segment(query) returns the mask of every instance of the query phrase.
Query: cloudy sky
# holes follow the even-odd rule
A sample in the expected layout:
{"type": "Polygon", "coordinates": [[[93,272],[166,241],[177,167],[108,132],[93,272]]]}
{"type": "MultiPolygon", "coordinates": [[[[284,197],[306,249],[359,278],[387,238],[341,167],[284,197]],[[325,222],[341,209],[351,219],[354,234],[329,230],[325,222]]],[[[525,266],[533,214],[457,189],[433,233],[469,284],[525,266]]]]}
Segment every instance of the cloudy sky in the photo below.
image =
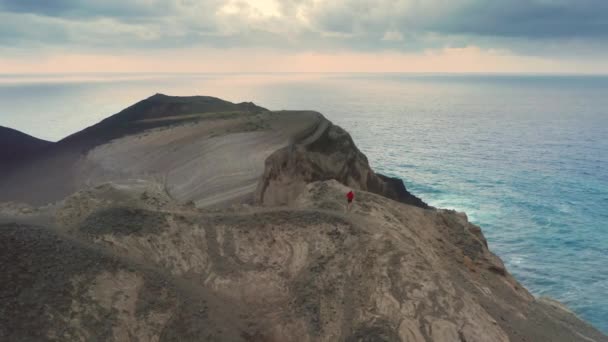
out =
{"type": "Polygon", "coordinates": [[[329,71],[474,72],[608,73],[608,0],[147,0],[0,0],[0,73],[83,72],[304,72],[329,71]]]}

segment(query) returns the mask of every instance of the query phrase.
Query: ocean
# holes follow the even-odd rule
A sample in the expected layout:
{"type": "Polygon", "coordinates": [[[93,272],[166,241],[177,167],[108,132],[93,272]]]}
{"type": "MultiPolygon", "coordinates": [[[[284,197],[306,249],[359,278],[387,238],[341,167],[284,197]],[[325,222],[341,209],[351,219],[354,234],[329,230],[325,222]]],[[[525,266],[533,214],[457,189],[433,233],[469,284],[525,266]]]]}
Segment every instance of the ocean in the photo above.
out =
{"type": "Polygon", "coordinates": [[[481,226],[492,250],[501,257],[513,275],[537,296],[549,296],[566,304],[580,316],[608,334],[608,77],[595,76],[387,74],[106,74],[66,75],[0,75],[0,125],[12,127],[41,138],[56,140],[90,125],[156,92],[171,95],[210,95],[236,102],[251,101],[270,109],[309,109],[319,111],[335,123],[347,129],[377,171],[404,179],[408,189],[432,205],[466,212],[471,221],[481,226]]]}

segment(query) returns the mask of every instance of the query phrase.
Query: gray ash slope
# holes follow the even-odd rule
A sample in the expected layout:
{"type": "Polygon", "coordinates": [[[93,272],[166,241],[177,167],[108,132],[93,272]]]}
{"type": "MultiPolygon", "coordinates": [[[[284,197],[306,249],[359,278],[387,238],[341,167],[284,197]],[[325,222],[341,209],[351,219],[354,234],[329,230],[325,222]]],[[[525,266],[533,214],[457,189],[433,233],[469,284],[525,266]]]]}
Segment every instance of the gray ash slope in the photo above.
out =
{"type": "MultiPolygon", "coordinates": [[[[0,310],[0,340],[51,341],[515,341],[608,341],[607,337],[573,315],[559,303],[533,297],[507,271],[499,258],[491,253],[480,228],[468,222],[465,214],[432,208],[405,190],[402,182],[375,173],[348,134],[318,113],[306,111],[271,112],[251,104],[232,104],[208,97],[178,98],[156,95],[89,129],[65,139],[55,151],[35,158],[30,164],[79,176],[41,201],[33,188],[24,187],[20,196],[8,196],[6,179],[0,185],[2,199],[29,204],[7,203],[0,205],[0,296],[5,303],[0,310]],[[353,212],[344,213],[344,193],[350,188],[358,190],[353,212]],[[79,151],[74,154],[62,154],[73,148],[79,151]],[[30,204],[51,203],[39,208],[30,204]]],[[[24,165],[19,179],[44,185],[58,178],[52,173],[28,173],[24,165]]]]}
{"type": "MultiPolygon", "coordinates": [[[[209,120],[208,116],[233,118],[265,113],[269,111],[250,103],[234,104],[217,98],[204,96],[176,97],[156,94],[94,125],[67,137],[56,143],[46,144],[44,153],[3,165],[3,176],[0,180],[0,201],[16,200],[22,202],[40,205],[57,201],[85,186],[109,180],[139,176],[135,174],[124,175],[122,166],[116,170],[109,170],[89,157],[92,150],[126,136],[134,136],[146,131],[166,129],[176,125],[195,124],[205,120],[209,120]]],[[[11,137],[10,132],[0,131],[0,141],[4,143],[1,150],[14,151],[3,142],[11,137]]],[[[154,173],[155,170],[146,169],[139,173],[154,173]]]]}

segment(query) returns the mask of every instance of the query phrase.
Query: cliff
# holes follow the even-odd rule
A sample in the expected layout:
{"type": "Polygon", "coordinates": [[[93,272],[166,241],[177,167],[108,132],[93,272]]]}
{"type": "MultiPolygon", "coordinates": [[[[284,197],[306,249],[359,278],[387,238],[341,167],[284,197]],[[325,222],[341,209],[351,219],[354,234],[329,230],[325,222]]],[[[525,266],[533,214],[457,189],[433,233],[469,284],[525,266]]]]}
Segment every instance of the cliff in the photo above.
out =
{"type": "MultiPolygon", "coordinates": [[[[0,205],[0,297],[5,298],[0,310],[0,340],[115,341],[554,341],[608,341],[607,337],[582,321],[557,302],[536,299],[508,273],[500,259],[489,250],[481,229],[469,222],[465,214],[430,207],[406,190],[402,182],[375,173],[347,133],[313,111],[270,112],[250,105],[225,112],[219,108],[175,121],[176,109],[194,100],[157,96],[128,115],[119,114],[113,119],[123,125],[116,137],[97,139],[95,128],[67,139],[73,148],[83,148],[77,158],[64,165],[66,172],[84,177],[70,184],[71,194],[55,193],[46,205],[7,203],[0,205]],[[353,187],[358,192],[352,211],[345,213],[344,194],[353,187]],[[156,100],[162,101],[162,114],[141,118],[138,113],[154,113],[156,100]],[[142,129],[140,120],[154,120],[154,126],[142,129]]],[[[35,163],[49,166],[58,152],[39,157],[35,163]]],[[[34,191],[23,197],[36,199],[34,191]]],[[[114,131],[109,123],[102,131],[114,131]]]]}
{"type": "Polygon", "coordinates": [[[368,191],[404,203],[424,208],[430,208],[427,204],[407,191],[402,180],[388,177],[375,173],[371,168],[365,155],[357,148],[349,134],[341,128],[324,119],[315,128],[311,134],[273,153],[265,162],[265,172],[256,191],[256,196],[258,203],[271,206],[290,204],[304,189],[310,182],[329,180],[335,180],[354,189],[368,191]]]}

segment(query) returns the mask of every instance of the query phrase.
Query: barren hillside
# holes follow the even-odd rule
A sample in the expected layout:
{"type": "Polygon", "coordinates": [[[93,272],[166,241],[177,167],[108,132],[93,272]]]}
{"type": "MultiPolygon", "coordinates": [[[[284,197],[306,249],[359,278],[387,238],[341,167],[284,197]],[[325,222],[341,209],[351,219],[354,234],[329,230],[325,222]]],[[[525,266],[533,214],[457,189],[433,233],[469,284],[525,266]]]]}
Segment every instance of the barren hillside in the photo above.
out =
{"type": "Polygon", "coordinates": [[[490,251],[480,228],[470,223],[463,213],[432,208],[406,190],[401,181],[376,174],[348,134],[318,113],[305,111],[272,112],[248,103],[237,105],[206,97],[179,98],[157,95],[59,143],[57,147],[0,181],[0,266],[1,281],[0,340],[13,341],[527,341],[608,341],[607,337],[579,319],[558,302],[535,298],[508,273],[500,259],[490,251]],[[344,194],[354,188],[357,195],[352,211],[346,212],[344,194]]]}
{"type": "Polygon", "coordinates": [[[41,153],[53,143],[45,141],[15,130],[5,127],[0,126],[0,175],[4,173],[15,164],[41,153]]]}

